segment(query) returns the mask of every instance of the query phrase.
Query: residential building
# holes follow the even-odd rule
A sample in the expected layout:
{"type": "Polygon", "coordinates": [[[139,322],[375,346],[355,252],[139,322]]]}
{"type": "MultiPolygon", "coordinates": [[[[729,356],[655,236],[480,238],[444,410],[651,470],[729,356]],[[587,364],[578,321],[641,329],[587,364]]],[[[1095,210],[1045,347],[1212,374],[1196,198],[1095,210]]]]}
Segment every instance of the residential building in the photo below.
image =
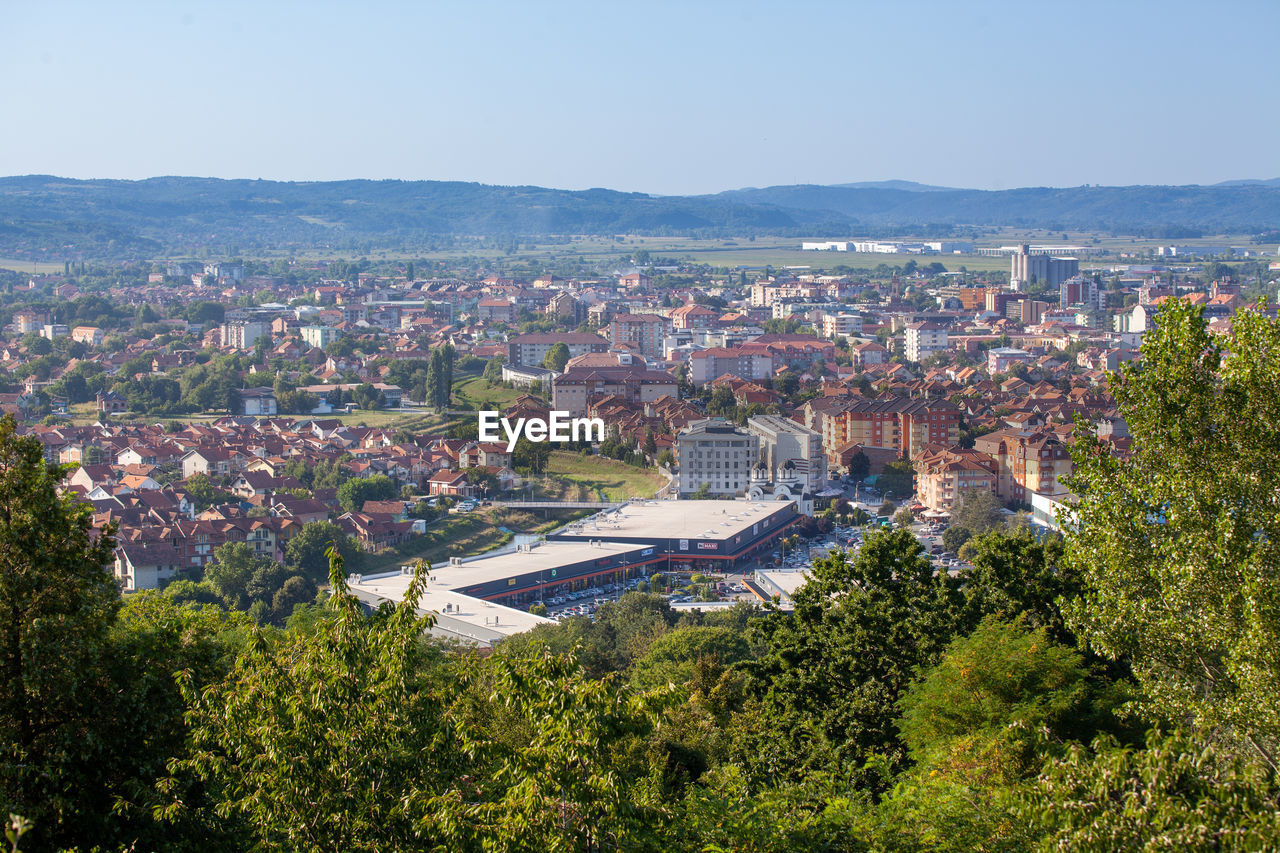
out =
{"type": "Polygon", "coordinates": [[[1004,502],[1028,502],[1032,492],[1044,494],[1058,494],[1067,491],[1059,480],[1073,469],[1068,449],[1053,431],[1006,429],[980,436],[975,440],[974,449],[993,457],[998,463],[996,493],[1004,502]]]}
{"type": "Polygon", "coordinates": [[[911,459],[931,444],[951,445],[959,442],[960,410],[949,401],[937,399],[916,399],[892,396],[873,399],[857,398],[842,399],[835,403],[829,402],[821,420],[824,449],[832,466],[837,465],[843,449],[850,445],[893,449],[902,458],[911,459]]]}
{"type": "Polygon", "coordinates": [[[226,323],[221,328],[221,346],[225,348],[246,349],[252,349],[259,338],[270,334],[270,325],[263,322],[242,320],[226,323]]]}
{"type": "Polygon", "coordinates": [[[1032,356],[1025,350],[1009,347],[996,347],[987,351],[987,372],[992,375],[1006,373],[1014,363],[1028,363],[1032,362],[1032,356]]]}
{"type": "Polygon", "coordinates": [[[508,364],[540,366],[548,350],[557,343],[563,343],[568,347],[570,358],[588,353],[601,353],[609,351],[610,343],[599,335],[588,333],[568,332],[570,333],[533,333],[514,336],[508,342],[508,364]]]}
{"type": "Polygon", "coordinates": [[[915,458],[917,500],[934,512],[949,513],[957,499],[969,491],[996,493],[998,462],[987,454],[957,446],[930,445],[915,458]]]}
{"type": "Polygon", "coordinates": [[[575,416],[586,416],[589,404],[594,399],[615,394],[630,403],[641,405],[655,401],[665,396],[678,397],[678,382],[671,374],[634,365],[620,365],[615,367],[581,367],[569,368],[551,382],[553,406],[556,410],[565,411],[575,416]]]}
{"type": "Polygon", "coordinates": [[[904,346],[906,359],[911,362],[919,362],[935,353],[945,351],[948,346],[948,334],[945,328],[936,324],[925,322],[917,322],[906,326],[904,330],[904,346]]]}
{"type": "Polygon", "coordinates": [[[342,332],[333,326],[319,326],[309,325],[300,327],[301,335],[305,343],[313,347],[324,349],[341,336],[342,332]]]}
{"type": "Polygon", "coordinates": [[[822,323],[823,337],[829,339],[834,340],[839,337],[848,337],[862,335],[863,319],[860,314],[848,313],[828,313],[823,316],[822,323]]]}
{"type": "Polygon", "coordinates": [[[662,354],[662,341],[668,330],[668,319],[654,314],[620,314],[615,316],[609,327],[610,342],[615,346],[630,344],[646,357],[659,358],[662,354]]]}

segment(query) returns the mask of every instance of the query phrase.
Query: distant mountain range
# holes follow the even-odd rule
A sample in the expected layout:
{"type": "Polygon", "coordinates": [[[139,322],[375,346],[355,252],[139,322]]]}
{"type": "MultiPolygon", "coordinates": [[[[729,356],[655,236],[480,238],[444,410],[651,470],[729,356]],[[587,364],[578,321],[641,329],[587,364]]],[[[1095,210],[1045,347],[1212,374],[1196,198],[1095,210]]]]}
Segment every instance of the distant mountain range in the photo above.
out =
{"type": "Polygon", "coordinates": [[[903,181],[751,188],[700,196],[662,196],[597,189],[581,191],[430,181],[285,182],[178,177],[161,177],[138,181],[64,179],[50,176],[0,177],[0,257],[148,256],[188,253],[200,247],[355,249],[421,247],[432,237],[483,236],[494,238],[581,234],[632,234],[711,236],[763,234],[822,237],[909,234],[948,235],[972,227],[1008,226],[1097,231],[1178,238],[1204,233],[1280,230],[1280,179],[1233,181],[1213,186],[1164,186],[1029,188],[995,191],[944,188],[903,181]]]}

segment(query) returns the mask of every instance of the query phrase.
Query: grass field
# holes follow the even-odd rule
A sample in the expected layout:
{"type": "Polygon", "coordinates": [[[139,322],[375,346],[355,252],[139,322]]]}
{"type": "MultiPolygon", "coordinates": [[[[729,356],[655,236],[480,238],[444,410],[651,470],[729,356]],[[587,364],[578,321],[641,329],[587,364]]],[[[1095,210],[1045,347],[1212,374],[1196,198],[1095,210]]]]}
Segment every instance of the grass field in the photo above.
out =
{"type": "MultiPolygon", "coordinates": [[[[564,451],[552,451],[547,467],[547,476],[584,487],[590,496],[580,495],[577,499],[619,501],[634,497],[651,498],[666,482],[665,478],[655,470],[638,468],[619,461],[597,456],[583,457],[576,453],[564,451]]],[[[565,495],[564,499],[571,500],[576,498],[565,495]]]]}
{"type": "Polygon", "coordinates": [[[486,380],[478,376],[455,379],[452,389],[455,403],[464,403],[478,409],[504,409],[513,404],[517,397],[526,392],[521,389],[507,388],[501,385],[489,386],[486,380]]]}
{"type": "Polygon", "coordinates": [[[515,533],[542,533],[556,528],[587,513],[556,513],[552,519],[542,519],[530,513],[497,508],[458,515],[446,515],[429,525],[425,535],[414,538],[403,547],[391,553],[372,555],[365,560],[364,573],[371,574],[395,570],[399,565],[421,559],[428,561],[434,569],[447,568],[449,557],[473,556],[499,548],[510,542],[515,533]]]}
{"type": "MultiPolygon", "coordinates": [[[[337,420],[349,425],[408,430],[417,433],[446,433],[464,416],[454,415],[442,415],[424,411],[358,410],[349,414],[341,413],[314,416],[282,415],[287,418],[337,420]]],[[[118,423],[128,422],[147,423],[176,421],[180,423],[197,423],[210,421],[225,417],[225,413],[211,413],[163,417],[149,417],[142,415],[125,418],[118,415],[112,420],[118,423]]],[[[76,425],[88,425],[96,422],[98,416],[93,403],[71,404],[69,410],[72,423],[76,425]]]]}
{"type": "Polygon", "coordinates": [[[22,260],[0,258],[0,269],[14,270],[23,273],[60,274],[65,270],[62,262],[37,262],[22,260]]]}

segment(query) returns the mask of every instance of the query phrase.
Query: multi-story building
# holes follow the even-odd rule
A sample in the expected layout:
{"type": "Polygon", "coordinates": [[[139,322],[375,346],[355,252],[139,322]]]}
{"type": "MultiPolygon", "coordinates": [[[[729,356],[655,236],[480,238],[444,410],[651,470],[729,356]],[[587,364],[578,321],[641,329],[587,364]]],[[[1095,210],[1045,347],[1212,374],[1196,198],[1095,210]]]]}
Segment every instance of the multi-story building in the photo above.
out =
{"type": "Polygon", "coordinates": [[[775,415],[765,415],[749,418],[746,431],[758,439],[758,462],[766,467],[771,476],[776,477],[779,470],[788,462],[792,463],[792,468],[802,480],[802,487],[807,491],[817,492],[825,487],[827,478],[827,460],[823,450],[821,434],[787,418],[775,415]]]}
{"type": "Polygon", "coordinates": [[[659,358],[662,353],[662,342],[668,331],[669,325],[667,318],[652,314],[620,314],[615,316],[609,327],[610,342],[616,346],[626,344],[632,345],[645,356],[659,358]]]}
{"type": "Polygon", "coordinates": [[[477,318],[482,321],[499,323],[501,322],[510,323],[515,321],[515,309],[510,299],[491,297],[479,300],[477,307],[477,318]]]}
{"type": "Polygon", "coordinates": [[[997,465],[996,495],[1006,502],[1028,502],[1032,492],[1043,494],[1059,494],[1067,491],[1059,480],[1072,471],[1072,465],[1069,450],[1054,432],[1047,430],[1027,430],[1007,429],[987,434],[975,440],[974,449],[995,458],[997,465]]]}
{"type": "Polygon", "coordinates": [[[302,339],[310,346],[325,349],[334,341],[341,337],[341,331],[334,327],[328,326],[304,326],[300,328],[302,339]]]}
{"type": "Polygon", "coordinates": [[[599,353],[608,352],[610,345],[608,341],[596,334],[571,332],[567,333],[534,333],[515,336],[508,341],[508,363],[515,365],[540,365],[549,349],[557,343],[563,343],[568,347],[570,358],[589,353],[599,353]]]}
{"type": "Polygon", "coordinates": [[[570,368],[552,380],[552,399],[554,409],[568,412],[575,416],[586,416],[589,402],[594,399],[615,394],[641,406],[666,396],[678,397],[678,382],[671,374],[635,365],[621,365],[612,367],[580,367],[570,368]]]}
{"type": "Polygon", "coordinates": [[[740,496],[745,494],[750,484],[750,477],[758,455],[758,438],[721,419],[703,419],[691,423],[676,437],[676,452],[679,469],[679,493],[682,498],[698,492],[704,484],[712,496],[740,496]]]}
{"type": "Polygon", "coordinates": [[[690,356],[690,382],[696,386],[701,386],[727,374],[751,381],[760,381],[772,376],[774,368],[773,355],[763,348],[752,348],[741,346],[729,348],[716,347],[694,352],[690,356]]]}
{"type": "Polygon", "coordinates": [[[71,335],[74,340],[88,345],[94,347],[101,346],[105,338],[105,334],[101,328],[94,326],[78,326],[72,329],[71,335]]]}
{"type": "Polygon", "coordinates": [[[1076,275],[1063,281],[1059,285],[1059,307],[1065,308],[1069,306],[1080,305],[1092,310],[1099,310],[1105,307],[1106,295],[1092,278],[1081,275],[1076,275]]]}
{"type": "Polygon", "coordinates": [[[862,335],[863,319],[860,314],[846,313],[824,314],[822,322],[823,336],[828,339],[862,335]]]}
{"type": "Polygon", "coordinates": [[[936,324],[925,322],[917,322],[906,326],[904,330],[904,346],[906,359],[911,362],[919,362],[935,353],[945,351],[948,346],[948,334],[945,328],[936,324]]]}
{"type": "Polygon", "coordinates": [[[681,330],[708,329],[715,325],[721,313],[692,302],[672,310],[670,316],[674,329],[681,330]]]}
{"type": "Polygon", "coordinates": [[[860,368],[870,365],[883,364],[889,361],[889,350],[880,344],[873,341],[869,341],[864,343],[853,346],[851,350],[853,365],[860,368]]]}
{"type": "Polygon", "coordinates": [[[1009,347],[996,347],[987,351],[987,367],[988,373],[993,375],[1007,372],[1014,363],[1030,363],[1033,357],[1026,351],[1021,349],[1009,347]]]}
{"type": "Polygon", "coordinates": [[[252,349],[259,337],[270,334],[270,325],[264,322],[239,320],[224,324],[221,328],[221,336],[222,346],[237,349],[252,349]]]}
{"type": "Polygon", "coordinates": [[[952,445],[959,441],[960,410],[947,400],[886,397],[877,399],[853,398],[841,400],[838,406],[829,403],[821,424],[824,449],[831,465],[838,465],[842,450],[850,445],[893,449],[903,458],[912,459],[930,444],[952,445]]]}
{"type": "Polygon", "coordinates": [[[915,458],[917,500],[933,511],[950,512],[956,500],[969,491],[996,493],[998,463],[992,457],[984,453],[958,446],[946,447],[939,445],[926,448],[915,458]]]}

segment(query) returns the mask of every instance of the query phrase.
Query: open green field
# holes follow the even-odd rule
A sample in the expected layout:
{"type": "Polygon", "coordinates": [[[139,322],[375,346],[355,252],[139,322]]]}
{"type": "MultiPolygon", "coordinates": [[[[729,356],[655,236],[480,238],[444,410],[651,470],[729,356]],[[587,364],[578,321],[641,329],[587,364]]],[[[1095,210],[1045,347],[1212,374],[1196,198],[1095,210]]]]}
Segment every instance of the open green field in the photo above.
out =
{"type": "Polygon", "coordinates": [[[0,258],[0,269],[4,269],[27,273],[50,274],[61,274],[65,270],[62,262],[54,263],[0,258]]]}
{"type": "MultiPolygon", "coordinates": [[[[652,469],[641,469],[619,461],[597,456],[582,456],[577,453],[565,451],[552,451],[547,466],[547,476],[584,487],[591,495],[580,499],[620,501],[635,497],[650,498],[667,482],[664,476],[652,469]]],[[[566,495],[564,499],[575,499],[566,495]]]]}
{"type": "Polygon", "coordinates": [[[490,386],[480,375],[455,379],[452,389],[455,403],[464,403],[476,409],[504,409],[511,405],[525,391],[521,389],[508,388],[501,385],[490,386]]]}
{"type": "MultiPolygon", "coordinates": [[[[426,411],[358,410],[349,414],[341,413],[314,416],[288,415],[279,416],[296,420],[311,419],[337,420],[349,425],[408,430],[417,433],[446,433],[465,416],[457,415],[443,415],[426,411]]],[[[212,421],[226,416],[225,413],[203,413],[192,415],[150,417],[142,416],[130,417],[114,416],[113,421],[119,423],[129,422],[147,423],[175,421],[179,423],[196,423],[212,421]]],[[[80,403],[69,406],[70,420],[76,425],[90,425],[98,418],[94,403],[80,403]]]]}
{"type": "Polygon", "coordinates": [[[473,556],[499,548],[511,541],[515,533],[542,533],[556,528],[587,513],[583,512],[566,513],[558,512],[550,519],[540,518],[530,513],[498,508],[493,508],[460,515],[447,515],[430,524],[425,535],[414,538],[403,547],[392,552],[370,556],[366,559],[364,571],[369,574],[394,570],[400,565],[421,559],[430,563],[435,570],[447,569],[449,557],[473,556]]]}

